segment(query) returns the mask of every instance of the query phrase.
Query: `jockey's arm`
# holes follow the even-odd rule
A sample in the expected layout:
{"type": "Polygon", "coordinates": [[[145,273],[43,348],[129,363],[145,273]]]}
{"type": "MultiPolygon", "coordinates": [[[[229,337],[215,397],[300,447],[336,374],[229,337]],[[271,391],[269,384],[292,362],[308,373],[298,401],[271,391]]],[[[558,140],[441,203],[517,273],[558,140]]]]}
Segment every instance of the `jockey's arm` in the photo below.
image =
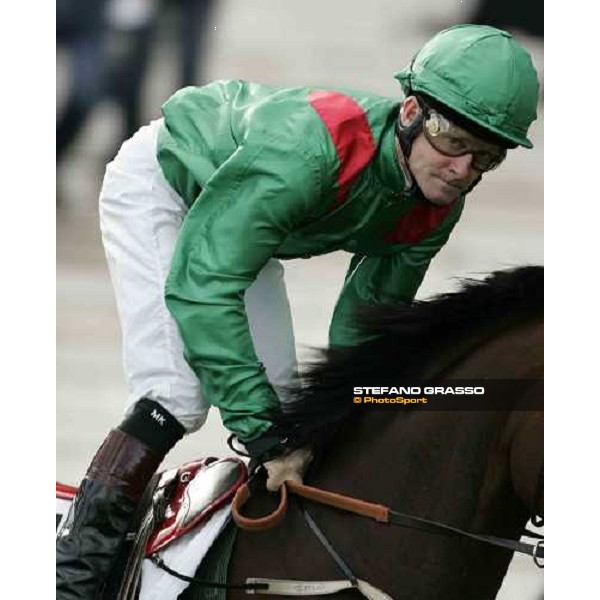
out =
{"type": "Polygon", "coordinates": [[[382,304],[408,303],[413,300],[422,282],[432,260],[447,241],[460,215],[460,211],[455,218],[449,219],[429,236],[417,244],[401,246],[394,254],[383,256],[354,256],[348,269],[342,290],[336,304],[329,330],[330,346],[351,346],[370,340],[373,336],[362,331],[357,321],[360,307],[369,305],[382,304]]]}
{"type": "Polygon", "coordinates": [[[278,409],[278,399],[255,352],[244,304],[244,293],[289,233],[323,213],[319,173],[309,158],[296,149],[293,159],[281,150],[281,144],[272,144],[266,139],[264,145],[241,145],[208,181],[186,217],[178,239],[165,289],[166,304],[178,325],[185,347],[186,359],[200,380],[206,399],[220,410],[224,425],[243,441],[249,441],[263,434],[271,425],[270,414],[278,409]]]}

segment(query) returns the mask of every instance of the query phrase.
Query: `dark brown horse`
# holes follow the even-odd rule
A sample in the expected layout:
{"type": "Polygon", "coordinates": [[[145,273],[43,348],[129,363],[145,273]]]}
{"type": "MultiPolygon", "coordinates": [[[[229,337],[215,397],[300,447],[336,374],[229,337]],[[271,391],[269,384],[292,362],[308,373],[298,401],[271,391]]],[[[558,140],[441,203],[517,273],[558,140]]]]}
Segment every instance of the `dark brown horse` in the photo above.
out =
{"type": "MultiPolygon", "coordinates": [[[[367,327],[380,337],[357,348],[327,352],[324,362],[312,371],[292,420],[310,432],[321,453],[306,479],[307,484],[392,507],[398,511],[448,524],[468,531],[518,540],[531,514],[543,514],[539,482],[543,464],[543,411],[518,409],[541,397],[543,370],[543,268],[527,267],[495,273],[482,282],[470,282],[460,291],[405,308],[388,307],[366,315],[367,327]],[[531,380],[520,398],[512,398],[511,411],[356,410],[348,396],[348,384],[421,381],[434,375],[437,380],[531,380]]],[[[486,600],[496,597],[513,552],[459,536],[447,536],[409,528],[386,525],[320,505],[305,502],[315,520],[355,574],[396,599],[486,600]]],[[[343,579],[336,564],[307,526],[297,503],[292,500],[285,521],[275,529],[258,533],[238,531],[227,580],[242,583],[248,576],[305,580],[343,579]]],[[[250,515],[270,513],[276,500],[265,493],[254,495],[244,510],[250,515]]],[[[359,598],[354,589],[336,594],[334,598],[359,598]]],[[[247,597],[245,592],[229,591],[228,598],[247,597]]]]}

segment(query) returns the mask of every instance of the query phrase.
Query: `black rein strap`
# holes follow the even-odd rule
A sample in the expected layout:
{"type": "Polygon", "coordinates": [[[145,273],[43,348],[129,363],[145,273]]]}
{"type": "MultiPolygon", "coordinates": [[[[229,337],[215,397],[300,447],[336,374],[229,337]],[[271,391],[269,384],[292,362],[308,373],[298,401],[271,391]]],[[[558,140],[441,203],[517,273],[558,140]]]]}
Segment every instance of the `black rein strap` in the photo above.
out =
{"type": "Polygon", "coordinates": [[[543,536],[539,534],[526,531],[525,536],[534,538],[539,541],[535,544],[530,544],[516,540],[507,539],[489,535],[477,534],[470,532],[445,524],[427,519],[404,514],[390,509],[390,523],[405,527],[413,528],[432,533],[443,533],[456,536],[468,537],[468,538],[528,555],[533,557],[539,567],[538,560],[544,558],[543,536]]]}

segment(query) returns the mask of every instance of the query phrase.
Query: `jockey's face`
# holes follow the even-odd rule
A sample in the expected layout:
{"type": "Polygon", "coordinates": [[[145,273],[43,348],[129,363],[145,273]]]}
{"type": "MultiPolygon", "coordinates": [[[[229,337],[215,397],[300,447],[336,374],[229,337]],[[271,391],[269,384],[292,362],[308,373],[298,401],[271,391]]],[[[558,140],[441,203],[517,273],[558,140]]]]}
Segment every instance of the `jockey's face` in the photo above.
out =
{"type": "MultiPolygon", "coordinates": [[[[413,142],[408,164],[409,169],[427,200],[441,207],[447,205],[454,201],[470,187],[482,173],[473,167],[473,154],[465,154],[458,156],[449,156],[436,150],[421,131],[417,135],[413,142]]],[[[403,101],[401,116],[402,125],[408,125],[419,114],[420,108],[414,96],[410,96],[403,101]]],[[[473,138],[475,142],[478,138],[473,138]]]]}

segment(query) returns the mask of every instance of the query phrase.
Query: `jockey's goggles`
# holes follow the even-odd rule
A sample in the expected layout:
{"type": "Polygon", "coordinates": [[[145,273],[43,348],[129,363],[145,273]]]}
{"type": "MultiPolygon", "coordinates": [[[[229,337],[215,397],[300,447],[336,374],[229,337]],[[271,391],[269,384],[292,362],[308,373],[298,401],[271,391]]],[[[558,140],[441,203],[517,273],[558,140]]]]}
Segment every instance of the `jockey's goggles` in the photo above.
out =
{"type": "Polygon", "coordinates": [[[426,139],[435,150],[447,156],[455,157],[472,154],[472,167],[481,172],[492,170],[499,166],[506,157],[507,150],[499,146],[480,140],[461,127],[457,126],[437,111],[421,103],[424,112],[423,123],[423,132],[426,139]]]}

